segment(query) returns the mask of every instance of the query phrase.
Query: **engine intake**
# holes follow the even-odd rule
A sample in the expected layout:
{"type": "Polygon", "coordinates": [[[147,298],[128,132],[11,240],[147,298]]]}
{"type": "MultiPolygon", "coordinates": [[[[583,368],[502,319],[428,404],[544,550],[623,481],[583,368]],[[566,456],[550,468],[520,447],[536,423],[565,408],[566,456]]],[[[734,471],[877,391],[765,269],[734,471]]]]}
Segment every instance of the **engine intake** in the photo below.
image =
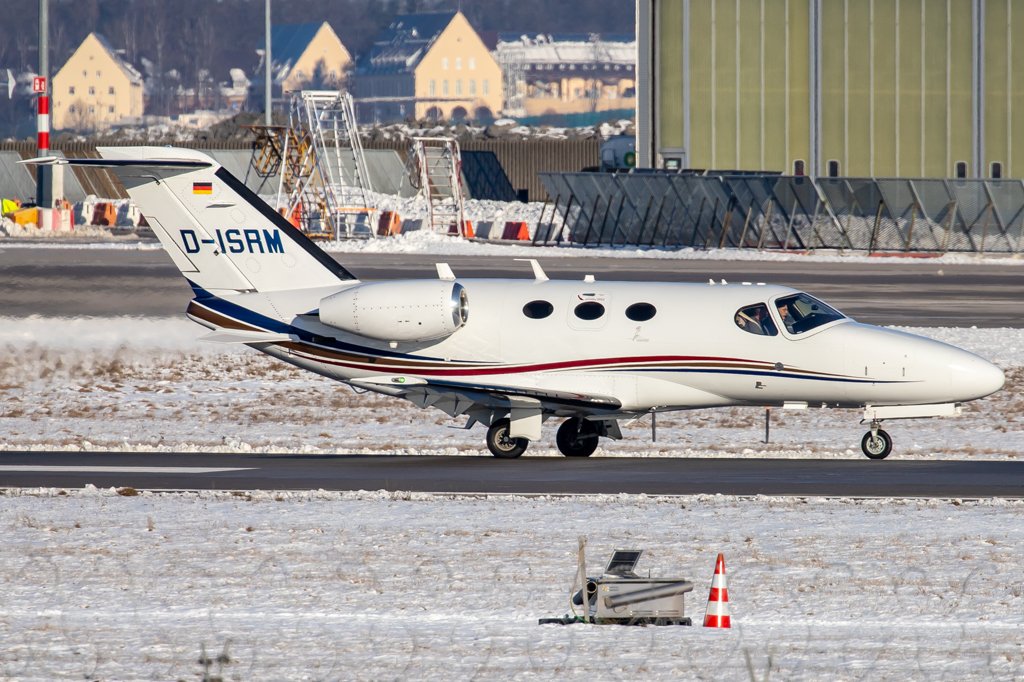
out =
{"type": "Polygon", "coordinates": [[[464,287],[457,282],[422,280],[418,281],[395,281],[360,284],[322,299],[319,308],[319,318],[322,323],[350,333],[382,341],[395,342],[399,341],[412,342],[433,340],[450,336],[468,321],[468,296],[464,287]]]}

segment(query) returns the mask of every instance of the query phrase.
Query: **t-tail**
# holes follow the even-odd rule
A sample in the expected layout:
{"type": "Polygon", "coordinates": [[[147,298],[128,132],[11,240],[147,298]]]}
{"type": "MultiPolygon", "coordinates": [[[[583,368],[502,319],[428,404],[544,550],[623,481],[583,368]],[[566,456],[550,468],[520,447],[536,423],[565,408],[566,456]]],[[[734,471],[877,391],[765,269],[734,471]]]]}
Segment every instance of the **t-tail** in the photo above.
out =
{"type": "Polygon", "coordinates": [[[196,290],[218,295],[240,292],[267,292],[333,286],[356,278],[212,158],[200,151],[166,147],[98,147],[102,159],[82,159],[69,161],[74,164],[108,168],[116,174],[175,264],[196,290]]]}

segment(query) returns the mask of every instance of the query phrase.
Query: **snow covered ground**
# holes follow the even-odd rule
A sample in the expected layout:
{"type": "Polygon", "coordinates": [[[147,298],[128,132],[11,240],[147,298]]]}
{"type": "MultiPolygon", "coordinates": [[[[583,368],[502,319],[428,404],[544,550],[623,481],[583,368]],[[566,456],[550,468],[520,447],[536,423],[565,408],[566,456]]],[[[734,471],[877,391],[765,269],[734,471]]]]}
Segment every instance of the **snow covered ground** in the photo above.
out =
{"type": "Polygon", "coordinates": [[[211,658],[226,652],[225,679],[558,679],[1009,680],[1024,677],[1024,583],[1018,565],[1024,550],[1024,504],[1018,502],[898,501],[697,497],[465,498],[373,493],[120,495],[94,490],[10,491],[0,502],[4,550],[0,555],[0,677],[7,679],[196,679],[201,646],[211,658]],[[537,618],[567,614],[578,534],[587,534],[590,572],[596,574],[614,548],[646,548],[639,568],[657,577],[686,577],[696,582],[686,609],[698,625],[688,627],[538,626],[537,618]],[[700,627],[715,557],[725,552],[734,628],[716,631],[700,627]]]}
{"type": "MultiPolygon", "coordinates": [[[[407,402],[371,394],[358,395],[342,385],[300,370],[248,349],[196,341],[206,331],[183,318],[31,318],[0,318],[0,449],[39,448],[331,453],[442,454],[485,454],[482,426],[468,431],[455,428],[465,423],[433,410],[420,410],[407,402]]],[[[773,411],[771,444],[763,444],[763,411],[754,407],[662,414],[658,420],[658,441],[652,444],[648,419],[625,427],[622,442],[603,441],[599,455],[636,457],[689,456],[860,458],[860,412],[849,410],[773,411]]],[[[991,398],[967,404],[961,418],[898,421],[889,429],[897,443],[893,457],[923,459],[1015,459],[1024,456],[1024,329],[910,329],[972,350],[1006,368],[1009,385],[991,398]]],[[[548,423],[543,440],[530,446],[529,456],[556,456],[553,426],[548,423]]]]}
{"type": "MultiPolygon", "coordinates": [[[[1024,675],[1024,501],[768,499],[714,496],[460,497],[374,492],[132,494],[90,490],[0,490],[0,679],[197,679],[202,648],[226,679],[797,679],[1021,679],[1024,675]],[[686,577],[696,583],[686,605],[696,627],[538,626],[537,618],[567,614],[576,536],[588,535],[590,572],[597,573],[613,548],[646,548],[640,568],[657,577],[686,577]],[[700,628],[715,555],[726,554],[734,629],[724,631],[700,628]]],[[[196,341],[204,330],[182,318],[31,318],[0,318],[0,448],[474,454],[485,454],[481,431],[452,430],[447,416],[383,397],[363,396],[258,354],[196,341]]],[[[772,445],[764,445],[760,410],[736,409],[662,415],[657,444],[650,444],[647,422],[626,429],[627,439],[600,449],[604,456],[817,457],[860,459],[858,413],[843,411],[774,412],[772,445]]],[[[959,419],[908,421],[893,429],[899,459],[1013,459],[1024,456],[1024,329],[923,329],[915,331],[974,350],[1008,370],[1009,386],[993,397],[970,404],[959,419]]],[[[526,456],[556,456],[550,430],[526,456]]]]}

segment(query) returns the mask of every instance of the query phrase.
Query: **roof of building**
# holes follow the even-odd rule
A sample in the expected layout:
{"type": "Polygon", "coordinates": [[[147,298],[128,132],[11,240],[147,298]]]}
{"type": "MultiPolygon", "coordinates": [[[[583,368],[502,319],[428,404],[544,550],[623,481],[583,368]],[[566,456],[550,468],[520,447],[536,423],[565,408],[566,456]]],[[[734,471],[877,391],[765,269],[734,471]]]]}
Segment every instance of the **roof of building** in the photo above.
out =
{"type": "MultiPolygon", "coordinates": [[[[286,79],[295,63],[299,60],[319,31],[324,25],[333,32],[333,30],[327,22],[313,22],[300,24],[276,24],[272,26],[271,39],[271,45],[274,80],[280,82],[286,79]]],[[[261,40],[260,49],[265,49],[265,44],[261,40]]],[[[262,64],[257,68],[257,72],[262,72],[262,64]]]]}
{"type": "Polygon", "coordinates": [[[500,40],[495,51],[495,56],[499,62],[514,60],[527,64],[544,64],[557,65],[580,64],[607,64],[634,67],[636,62],[636,41],[607,40],[604,36],[591,36],[590,39],[579,40],[580,36],[572,33],[559,36],[548,35],[520,36],[512,40],[500,40]],[[565,37],[578,38],[575,40],[559,40],[565,37]]]}
{"type": "Polygon", "coordinates": [[[101,34],[93,32],[90,35],[94,37],[108,55],[130,80],[139,84],[143,84],[143,78],[140,72],[124,60],[120,53],[121,51],[113,47],[109,41],[101,34]]]}
{"type": "Polygon", "coordinates": [[[363,74],[399,74],[412,72],[429,50],[433,43],[459,12],[452,10],[399,15],[377,36],[372,47],[360,61],[358,71],[363,74]]]}

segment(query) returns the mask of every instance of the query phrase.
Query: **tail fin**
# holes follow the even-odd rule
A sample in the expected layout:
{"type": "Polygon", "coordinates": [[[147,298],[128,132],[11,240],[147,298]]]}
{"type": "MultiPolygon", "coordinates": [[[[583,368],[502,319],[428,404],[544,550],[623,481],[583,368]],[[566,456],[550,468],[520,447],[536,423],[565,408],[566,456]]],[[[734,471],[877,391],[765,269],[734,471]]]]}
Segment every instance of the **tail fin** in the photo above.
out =
{"type": "Polygon", "coordinates": [[[209,156],[196,150],[156,147],[98,147],[102,159],[69,161],[74,164],[107,167],[117,175],[176,265],[194,287],[214,292],[239,291],[263,292],[337,285],[341,281],[356,278],[209,156]]]}

